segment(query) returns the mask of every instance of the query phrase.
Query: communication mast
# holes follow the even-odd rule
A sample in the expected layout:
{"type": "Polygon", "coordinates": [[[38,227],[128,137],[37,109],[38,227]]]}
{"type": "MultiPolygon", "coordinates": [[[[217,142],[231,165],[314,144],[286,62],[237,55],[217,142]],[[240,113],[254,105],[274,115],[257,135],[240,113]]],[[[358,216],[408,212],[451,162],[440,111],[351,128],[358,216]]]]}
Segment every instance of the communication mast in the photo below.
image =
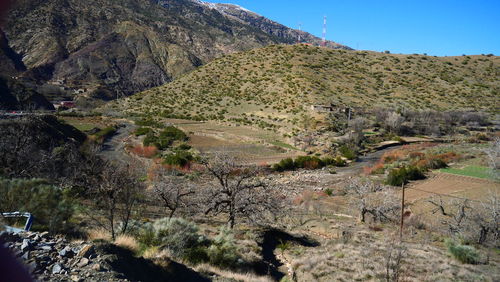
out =
{"type": "Polygon", "coordinates": [[[322,45],[325,46],[326,46],[326,40],[327,24],[327,17],[325,14],[324,19],[323,28],[323,32],[322,45]]]}
{"type": "Polygon", "coordinates": [[[299,29],[298,36],[298,42],[296,43],[300,44],[301,43],[301,39],[302,25],[303,24],[299,23],[299,27],[298,31],[299,29]]]}

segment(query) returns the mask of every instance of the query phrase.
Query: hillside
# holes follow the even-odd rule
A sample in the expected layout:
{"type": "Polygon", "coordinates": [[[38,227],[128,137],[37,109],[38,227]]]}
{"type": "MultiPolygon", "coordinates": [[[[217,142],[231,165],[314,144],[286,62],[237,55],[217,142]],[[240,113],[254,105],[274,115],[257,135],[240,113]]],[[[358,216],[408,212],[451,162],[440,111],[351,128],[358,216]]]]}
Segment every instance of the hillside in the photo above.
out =
{"type": "Polygon", "coordinates": [[[60,94],[58,89],[48,91],[46,86],[42,92],[53,99],[65,99],[73,97],[89,97],[108,100],[164,84],[222,55],[278,43],[290,43],[294,41],[275,32],[270,29],[262,30],[233,17],[223,14],[206,3],[193,0],[91,0],[87,1],[67,0],[19,0],[10,12],[4,30],[9,41],[9,46],[21,60],[27,69],[23,76],[36,80],[41,84],[56,85],[65,93],[60,94]]]}
{"type": "Polygon", "coordinates": [[[447,110],[456,109],[471,109],[495,111],[499,103],[500,79],[500,57],[490,56],[435,57],[420,55],[396,55],[362,51],[333,50],[303,45],[284,46],[277,45],[231,55],[212,62],[170,83],[133,96],[110,105],[109,109],[119,110],[129,114],[158,116],[202,120],[222,120],[255,125],[266,128],[281,128],[287,132],[303,128],[304,122],[313,117],[322,118],[311,109],[312,105],[332,103],[336,105],[358,108],[369,108],[380,107],[447,110]]]}

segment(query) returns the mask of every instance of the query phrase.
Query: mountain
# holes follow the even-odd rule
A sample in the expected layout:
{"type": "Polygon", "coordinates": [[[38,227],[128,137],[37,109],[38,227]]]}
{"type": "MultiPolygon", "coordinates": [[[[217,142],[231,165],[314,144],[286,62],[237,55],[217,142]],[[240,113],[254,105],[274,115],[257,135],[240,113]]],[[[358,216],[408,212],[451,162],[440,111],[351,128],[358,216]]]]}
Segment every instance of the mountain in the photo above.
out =
{"type": "MultiPolygon", "coordinates": [[[[97,98],[103,100],[109,100],[166,83],[218,57],[235,52],[280,43],[292,43],[290,32],[276,32],[268,28],[261,28],[226,13],[204,2],[192,0],[39,0],[19,0],[9,13],[4,30],[9,41],[10,48],[20,57],[27,70],[23,75],[42,84],[54,85],[58,86],[60,94],[45,90],[44,94],[51,96],[55,99],[62,96],[79,97],[81,102],[87,98],[97,98]]],[[[281,25],[279,29],[286,30],[281,25]]]]}
{"type": "Polygon", "coordinates": [[[0,110],[18,110],[39,109],[50,110],[54,109],[52,104],[42,95],[33,89],[26,85],[21,81],[17,80],[16,76],[27,69],[26,68],[19,57],[10,47],[4,34],[0,29],[0,110]]]}
{"type": "MultiPolygon", "coordinates": [[[[274,35],[285,40],[289,43],[296,43],[300,36],[300,43],[307,43],[318,46],[322,44],[322,39],[306,32],[297,30],[287,27],[239,6],[234,4],[206,3],[206,4],[217,10],[224,15],[239,20],[244,23],[264,31],[269,34],[274,35]]],[[[331,41],[326,41],[326,47],[334,49],[339,49],[352,50],[351,48],[331,41]]]]}
{"type": "Polygon", "coordinates": [[[219,120],[283,130],[288,133],[294,130],[300,130],[305,121],[320,114],[312,106],[333,104],[335,108],[349,107],[361,110],[377,107],[389,107],[395,109],[433,109],[438,110],[469,109],[497,111],[500,100],[500,56],[486,56],[435,57],[420,55],[400,55],[363,51],[334,50],[304,45],[275,45],[231,55],[218,59],[166,85],[151,89],[109,105],[108,110],[121,110],[127,115],[159,116],[200,120],[219,120]]]}

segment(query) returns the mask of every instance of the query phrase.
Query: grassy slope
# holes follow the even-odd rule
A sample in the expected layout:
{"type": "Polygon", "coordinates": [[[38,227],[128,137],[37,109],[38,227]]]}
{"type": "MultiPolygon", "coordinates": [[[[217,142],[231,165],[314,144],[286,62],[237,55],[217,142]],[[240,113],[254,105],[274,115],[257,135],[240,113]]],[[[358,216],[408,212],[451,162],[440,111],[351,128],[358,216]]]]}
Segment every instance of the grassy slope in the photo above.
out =
{"type": "Polygon", "coordinates": [[[398,55],[361,51],[332,50],[310,46],[300,45],[289,46],[276,45],[220,58],[170,83],[138,94],[108,106],[132,114],[207,120],[223,120],[255,125],[265,128],[282,128],[288,132],[293,128],[300,130],[310,117],[319,117],[310,110],[311,105],[331,102],[368,108],[383,106],[396,108],[433,109],[442,110],[471,108],[491,111],[499,104],[500,80],[500,58],[495,56],[434,57],[419,55],[398,55]]]}

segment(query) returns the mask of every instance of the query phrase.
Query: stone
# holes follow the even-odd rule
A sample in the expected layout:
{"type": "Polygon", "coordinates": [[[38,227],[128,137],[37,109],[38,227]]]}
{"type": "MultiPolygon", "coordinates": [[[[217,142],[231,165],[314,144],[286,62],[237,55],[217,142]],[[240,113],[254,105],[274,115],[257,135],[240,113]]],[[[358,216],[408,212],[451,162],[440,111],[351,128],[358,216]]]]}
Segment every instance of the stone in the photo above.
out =
{"type": "Polygon", "coordinates": [[[82,260],[81,258],[77,265],[79,267],[86,267],[84,266],[88,265],[89,261],[90,260],[86,258],[82,258],[82,260]]]}
{"type": "Polygon", "coordinates": [[[96,263],[92,265],[91,268],[92,270],[97,271],[101,271],[102,269],[101,265],[98,263],[96,263]]]}
{"type": "Polygon", "coordinates": [[[49,251],[49,252],[53,250],[53,247],[48,245],[43,245],[45,246],[41,246],[40,249],[44,251],[49,251]]]}
{"type": "Polygon", "coordinates": [[[68,257],[70,258],[74,256],[74,254],[72,248],[68,246],[65,247],[65,248],[60,251],[59,250],[59,255],[62,257],[68,257]]]}
{"type": "Polygon", "coordinates": [[[32,245],[29,239],[24,239],[22,244],[21,247],[21,251],[26,252],[24,251],[28,251],[32,249],[32,245]]]}
{"type": "Polygon", "coordinates": [[[61,273],[63,269],[61,265],[59,264],[54,264],[52,268],[52,274],[57,274],[61,273]]]}
{"type": "Polygon", "coordinates": [[[22,255],[22,259],[25,260],[29,260],[30,258],[30,252],[29,250],[27,251],[22,255]]]}
{"type": "Polygon", "coordinates": [[[90,257],[90,255],[94,254],[95,250],[93,245],[87,244],[82,247],[78,253],[77,257],[86,257],[86,258],[90,257]]]}

